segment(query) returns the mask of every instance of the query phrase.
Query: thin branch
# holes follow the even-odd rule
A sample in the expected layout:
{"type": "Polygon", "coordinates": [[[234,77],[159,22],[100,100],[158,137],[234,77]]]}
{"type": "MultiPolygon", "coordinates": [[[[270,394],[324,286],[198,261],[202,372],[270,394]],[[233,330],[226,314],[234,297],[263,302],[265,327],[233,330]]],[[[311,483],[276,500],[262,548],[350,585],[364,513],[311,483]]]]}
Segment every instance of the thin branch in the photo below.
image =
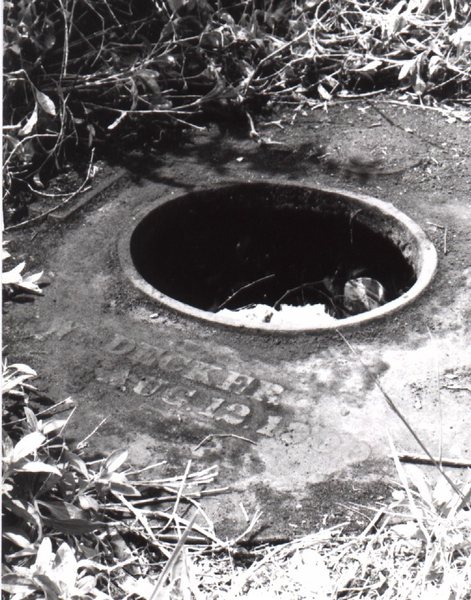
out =
{"type": "Polygon", "coordinates": [[[275,274],[268,275],[253,281],[243,286],[237,290],[230,296],[221,304],[220,304],[216,310],[216,312],[223,309],[227,304],[231,301],[240,293],[248,289],[249,289],[257,284],[272,278],[275,277],[275,274]]]}
{"type": "MultiPolygon", "coordinates": [[[[304,288],[318,285],[322,283],[322,280],[317,281],[304,283],[300,285],[293,288],[289,289],[274,303],[273,308],[276,310],[283,300],[287,297],[293,293],[297,291],[302,291],[304,288]]],[[[325,297],[331,304],[333,308],[337,308],[334,303],[332,298],[327,294],[318,289],[316,291],[321,295],[325,297]]]]}
{"type": "Polygon", "coordinates": [[[59,204],[44,212],[32,218],[17,224],[7,227],[4,231],[6,232],[15,230],[31,225],[31,224],[42,220],[52,213],[62,208],[85,189],[85,187],[90,179],[93,167],[93,161],[95,149],[92,149],[91,156],[88,169],[87,174],[84,180],[78,189],[71,194],[59,204]]]}
{"type": "Polygon", "coordinates": [[[471,468],[471,460],[444,458],[437,458],[416,454],[406,453],[397,454],[400,462],[418,464],[431,465],[435,465],[439,464],[443,467],[460,468],[471,468]]]}
{"type": "Polygon", "coordinates": [[[214,438],[218,437],[219,438],[232,437],[249,443],[253,445],[257,445],[257,443],[250,439],[245,437],[234,434],[208,434],[192,451],[195,452],[209,441],[214,438]]]}
{"type": "Polygon", "coordinates": [[[97,432],[108,419],[108,417],[104,417],[96,427],[84,438],[76,445],[76,450],[80,450],[86,446],[88,440],[97,432]]]}
{"type": "Polygon", "coordinates": [[[195,512],[188,523],[185,529],[166,564],[161,572],[155,587],[149,599],[150,600],[157,600],[159,591],[164,583],[167,577],[174,565],[177,561],[183,549],[185,543],[192,530],[195,521],[198,514],[199,513],[195,512]]]}
{"type": "Polygon", "coordinates": [[[304,31],[299,35],[282,45],[271,53],[259,61],[256,65],[251,74],[247,80],[244,85],[246,92],[253,80],[256,74],[262,66],[276,56],[305,37],[310,32],[304,31]]]}
{"type": "MultiPolygon", "coordinates": [[[[191,460],[189,460],[182,478],[173,507],[172,512],[169,516],[166,524],[162,527],[161,532],[165,531],[178,514],[178,509],[183,493],[184,488],[190,473],[191,465],[191,460]]],[[[177,529],[180,534],[179,525],[177,521],[177,529]]]]}

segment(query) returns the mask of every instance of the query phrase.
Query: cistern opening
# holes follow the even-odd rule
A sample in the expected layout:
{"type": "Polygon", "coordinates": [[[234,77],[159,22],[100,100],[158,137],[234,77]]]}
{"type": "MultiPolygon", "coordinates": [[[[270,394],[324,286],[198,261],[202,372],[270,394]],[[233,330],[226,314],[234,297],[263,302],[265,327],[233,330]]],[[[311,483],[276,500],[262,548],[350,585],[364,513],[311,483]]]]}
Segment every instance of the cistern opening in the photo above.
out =
{"type": "Polygon", "coordinates": [[[435,250],[418,226],[392,206],[375,199],[308,187],[267,183],[245,183],[192,192],[160,203],[142,217],[125,242],[124,252],[130,254],[129,269],[135,283],[154,298],[180,311],[211,321],[262,328],[276,328],[277,315],[286,307],[298,307],[296,321],[282,325],[282,329],[310,329],[334,327],[395,306],[401,298],[409,302],[411,289],[420,292],[433,275],[436,263],[435,250]],[[259,321],[237,321],[237,316],[262,305],[266,311],[259,321]],[[318,306],[327,318],[316,323],[310,321],[310,314],[304,309],[305,323],[299,308],[318,306]]]}

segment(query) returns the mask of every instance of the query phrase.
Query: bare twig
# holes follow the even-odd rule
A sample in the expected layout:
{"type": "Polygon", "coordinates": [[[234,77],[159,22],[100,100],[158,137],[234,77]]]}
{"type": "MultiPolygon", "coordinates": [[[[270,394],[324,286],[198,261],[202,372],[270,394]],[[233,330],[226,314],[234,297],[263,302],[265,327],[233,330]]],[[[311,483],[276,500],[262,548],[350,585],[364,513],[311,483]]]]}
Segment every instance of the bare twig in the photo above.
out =
{"type": "Polygon", "coordinates": [[[407,133],[410,133],[410,130],[408,130],[398,123],[397,123],[391,118],[383,111],[377,107],[374,103],[365,98],[365,102],[384,119],[388,122],[387,123],[394,127],[399,129],[407,133]]]}
{"type": "Polygon", "coordinates": [[[447,255],[448,251],[447,242],[448,229],[447,226],[435,223],[436,222],[427,221],[428,224],[434,227],[443,231],[443,247],[442,245],[444,255],[447,255]]]}
{"type": "Polygon", "coordinates": [[[88,168],[87,174],[84,180],[78,189],[73,192],[65,199],[61,203],[50,209],[32,218],[6,228],[5,229],[6,232],[16,230],[30,225],[36,222],[41,221],[49,215],[63,207],[84,190],[91,176],[93,167],[94,149],[92,149],[91,155],[88,168]]]}
{"type": "Polygon", "coordinates": [[[78,450],[82,449],[86,446],[87,442],[102,426],[108,419],[108,417],[104,417],[96,427],[84,438],[78,443],[77,442],[76,449],[78,450]]]}
{"type": "MultiPolygon", "coordinates": [[[[226,487],[222,487],[218,488],[212,488],[193,492],[185,491],[185,500],[199,499],[208,496],[212,496],[227,493],[230,488],[226,487]]],[[[160,495],[153,498],[145,498],[138,500],[134,500],[133,503],[134,506],[145,505],[149,505],[154,502],[158,503],[174,501],[175,499],[175,494],[169,494],[167,495],[160,495]]],[[[138,484],[141,482],[137,482],[138,484]]]]}
{"type": "Polygon", "coordinates": [[[430,465],[435,465],[439,464],[443,467],[462,468],[467,468],[471,467],[471,460],[459,459],[441,458],[437,458],[415,454],[405,453],[401,453],[397,455],[401,462],[408,463],[430,465]]]}
{"type": "Polygon", "coordinates": [[[256,74],[264,64],[272,60],[275,56],[279,54],[301,40],[308,35],[308,31],[305,31],[300,34],[291,40],[282,45],[271,53],[258,62],[256,66],[247,80],[244,86],[247,91],[252,82],[256,74]]]}
{"type": "MultiPolygon", "coordinates": [[[[304,290],[304,289],[322,284],[322,280],[318,280],[320,281],[309,282],[301,284],[295,287],[289,289],[285,291],[281,297],[274,303],[273,307],[275,310],[281,305],[282,301],[290,295],[295,292],[304,290]]],[[[334,306],[334,302],[330,296],[321,290],[317,289],[316,288],[316,292],[323,296],[327,300],[328,300],[331,305],[334,306]]]]}
{"type": "Polygon", "coordinates": [[[209,441],[214,438],[223,438],[230,437],[244,441],[254,445],[258,444],[250,439],[245,437],[234,434],[208,434],[192,451],[195,452],[209,441]]]}
{"type": "Polygon", "coordinates": [[[256,510],[249,524],[246,529],[229,544],[231,546],[237,545],[241,541],[248,536],[248,534],[252,532],[263,514],[261,510],[256,510]]]}
{"type": "MultiPolygon", "coordinates": [[[[191,464],[191,460],[189,460],[182,478],[173,507],[172,512],[169,516],[166,524],[162,527],[161,532],[165,531],[175,518],[178,513],[178,509],[185,485],[187,481],[188,475],[190,474],[191,464]]],[[[177,529],[179,528],[177,521],[177,529]]]]}
{"type": "Polygon", "coordinates": [[[191,532],[198,513],[195,512],[188,523],[185,529],[166,564],[161,572],[155,587],[149,599],[150,600],[157,600],[159,591],[162,587],[173,566],[177,561],[182,551],[186,541],[191,532]]]}
{"type": "Polygon", "coordinates": [[[237,290],[232,294],[223,302],[219,305],[216,311],[222,310],[231,301],[239,294],[244,291],[253,287],[259,283],[275,277],[275,274],[272,274],[265,276],[246,284],[237,290]]]}

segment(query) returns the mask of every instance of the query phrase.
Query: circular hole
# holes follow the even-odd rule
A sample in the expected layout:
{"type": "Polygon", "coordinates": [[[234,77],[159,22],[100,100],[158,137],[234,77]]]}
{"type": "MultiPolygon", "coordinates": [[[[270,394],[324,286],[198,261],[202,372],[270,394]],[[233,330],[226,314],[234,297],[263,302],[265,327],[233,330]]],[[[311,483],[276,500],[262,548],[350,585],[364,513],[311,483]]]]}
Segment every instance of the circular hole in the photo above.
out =
{"type": "Polygon", "coordinates": [[[138,287],[159,301],[179,311],[211,321],[233,324],[247,325],[246,321],[236,318],[249,308],[262,305],[272,316],[251,324],[260,329],[277,329],[275,315],[286,307],[321,307],[328,319],[313,324],[303,319],[287,324],[280,329],[313,329],[339,326],[367,319],[394,310],[420,293],[433,276],[436,263],[436,251],[418,226],[392,206],[372,198],[303,186],[266,183],[246,183],[193,192],[161,203],[145,215],[134,229],[124,237],[122,257],[129,273],[138,287]]]}

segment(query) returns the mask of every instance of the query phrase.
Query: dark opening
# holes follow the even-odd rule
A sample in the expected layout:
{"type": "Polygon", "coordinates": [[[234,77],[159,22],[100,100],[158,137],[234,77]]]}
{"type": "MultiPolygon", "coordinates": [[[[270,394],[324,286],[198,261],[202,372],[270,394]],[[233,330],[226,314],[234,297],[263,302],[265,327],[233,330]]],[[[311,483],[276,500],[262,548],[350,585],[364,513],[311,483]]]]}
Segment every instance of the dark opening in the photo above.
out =
{"type": "Polygon", "coordinates": [[[313,189],[260,183],[235,185],[203,192],[194,192],[163,204],[149,213],[137,226],[131,238],[131,255],[137,270],[148,283],[171,298],[200,309],[213,312],[223,308],[235,309],[253,304],[266,304],[278,308],[281,304],[300,305],[323,303],[330,314],[339,318],[348,316],[342,301],[344,286],[348,280],[357,277],[368,277],[376,280],[385,288],[387,302],[409,290],[416,279],[414,270],[397,245],[407,245],[407,240],[396,241],[398,226],[390,216],[333,193],[313,189]]]}

